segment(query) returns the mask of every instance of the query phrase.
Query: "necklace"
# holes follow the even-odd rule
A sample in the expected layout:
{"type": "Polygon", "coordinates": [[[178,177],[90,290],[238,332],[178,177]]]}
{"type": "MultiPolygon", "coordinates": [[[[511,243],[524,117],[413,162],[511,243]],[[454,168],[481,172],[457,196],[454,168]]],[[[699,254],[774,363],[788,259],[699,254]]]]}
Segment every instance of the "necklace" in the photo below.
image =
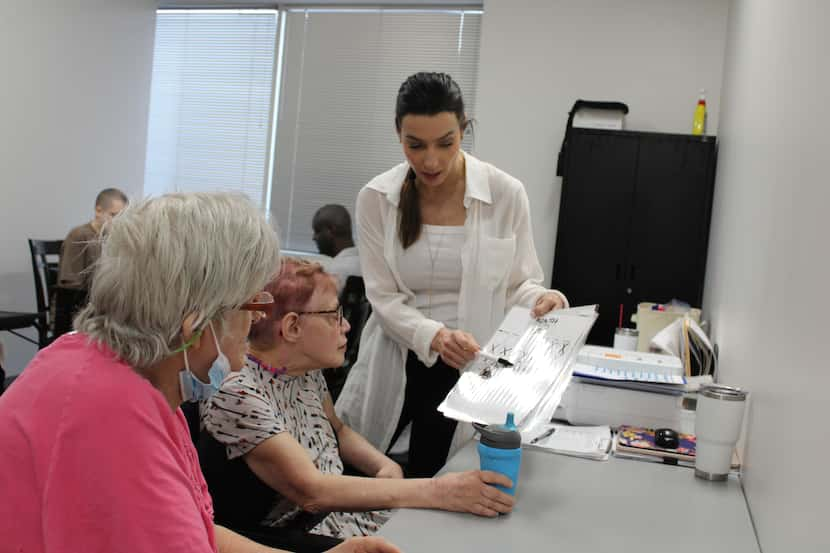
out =
{"type": "Polygon", "coordinates": [[[286,367],[274,367],[268,364],[250,353],[248,353],[247,356],[248,358],[258,364],[260,367],[277,376],[284,374],[288,371],[286,367]]]}
{"type": "Polygon", "coordinates": [[[432,242],[430,238],[430,232],[426,229],[424,229],[425,233],[425,237],[430,259],[430,269],[431,267],[428,294],[427,316],[431,319],[431,312],[435,265],[440,253],[440,249],[445,235],[443,232],[439,233],[439,238],[438,243],[435,249],[435,253],[433,254],[432,242]]]}

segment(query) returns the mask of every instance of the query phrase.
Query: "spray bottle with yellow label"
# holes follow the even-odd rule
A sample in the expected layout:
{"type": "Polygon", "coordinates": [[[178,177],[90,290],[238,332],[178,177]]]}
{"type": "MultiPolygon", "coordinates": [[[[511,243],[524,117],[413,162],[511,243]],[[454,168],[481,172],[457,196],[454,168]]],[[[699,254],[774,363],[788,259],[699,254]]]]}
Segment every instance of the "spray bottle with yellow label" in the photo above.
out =
{"type": "Polygon", "coordinates": [[[705,134],[706,128],[706,107],[705,90],[701,89],[699,98],[694,113],[692,131],[692,135],[701,135],[705,134]]]}

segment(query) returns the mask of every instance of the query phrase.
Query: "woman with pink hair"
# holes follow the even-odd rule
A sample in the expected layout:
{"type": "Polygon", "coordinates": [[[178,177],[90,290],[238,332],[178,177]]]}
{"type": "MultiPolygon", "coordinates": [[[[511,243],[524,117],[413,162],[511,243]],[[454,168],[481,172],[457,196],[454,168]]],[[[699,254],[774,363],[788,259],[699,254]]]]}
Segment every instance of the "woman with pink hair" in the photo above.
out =
{"type": "MultiPolygon", "coordinates": [[[[275,299],[265,318],[251,328],[248,360],[240,372],[226,379],[205,410],[203,418],[207,432],[225,447],[226,456],[218,464],[241,457],[271,498],[260,525],[295,528],[339,538],[374,534],[389,517],[388,509],[401,507],[432,508],[494,516],[511,511],[514,499],[491,485],[513,486],[504,475],[478,470],[447,474],[435,478],[403,479],[402,468],[341,421],[336,414],[320,368],[342,365],[349,323],[342,317],[334,279],[315,263],[286,258],[280,276],[265,288],[275,299]],[[350,465],[367,476],[344,476],[344,463],[350,465]]],[[[221,466],[206,467],[206,473],[216,504],[217,517],[240,506],[224,499],[222,489],[216,489],[209,475],[226,473],[221,466]]]]}

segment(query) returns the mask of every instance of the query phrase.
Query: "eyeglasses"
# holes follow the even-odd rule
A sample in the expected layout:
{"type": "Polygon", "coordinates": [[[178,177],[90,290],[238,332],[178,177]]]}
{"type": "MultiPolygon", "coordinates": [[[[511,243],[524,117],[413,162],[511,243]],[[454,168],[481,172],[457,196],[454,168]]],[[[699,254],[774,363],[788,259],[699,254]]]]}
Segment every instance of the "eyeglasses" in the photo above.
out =
{"type": "Polygon", "coordinates": [[[261,291],[254,296],[250,301],[245,303],[239,307],[240,310],[251,311],[252,312],[252,322],[255,323],[266,317],[269,309],[274,303],[274,298],[268,291],[261,291]]]}
{"type": "Polygon", "coordinates": [[[295,312],[299,315],[328,315],[337,314],[337,323],[338,327],[342,325],[343,315],[343,306],[339,304],[336,309],[331,310],[311,311],[301,311],[295,312]]]}

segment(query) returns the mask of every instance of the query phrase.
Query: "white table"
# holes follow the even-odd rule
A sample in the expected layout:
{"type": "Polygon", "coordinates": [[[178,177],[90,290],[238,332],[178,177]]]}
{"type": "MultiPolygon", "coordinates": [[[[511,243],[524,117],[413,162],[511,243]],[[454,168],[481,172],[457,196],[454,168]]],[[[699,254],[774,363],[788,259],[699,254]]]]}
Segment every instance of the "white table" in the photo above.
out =
{"type": "MultiPolygon", "coordinates": [[[[427,552],[431,553],[472,551],[478,553],[504,553],[509,551],[571,553],[635,552],[640,553],[759,553],[758,546],[740,483],[732,477],[726,482],[707,482],[693,477],[693,469],[640,461],[612,458],[603,462],[575,458],[526,449],[523,456],[516,506],[511,514],[493,519],[481,518],[473,515],[414,509],[400,510],[379,532],[406,553],[427,552]]],[[[444,470],[457,471],[479,468],[476,443],[471,442],[449,461],[444,470]]]]}

